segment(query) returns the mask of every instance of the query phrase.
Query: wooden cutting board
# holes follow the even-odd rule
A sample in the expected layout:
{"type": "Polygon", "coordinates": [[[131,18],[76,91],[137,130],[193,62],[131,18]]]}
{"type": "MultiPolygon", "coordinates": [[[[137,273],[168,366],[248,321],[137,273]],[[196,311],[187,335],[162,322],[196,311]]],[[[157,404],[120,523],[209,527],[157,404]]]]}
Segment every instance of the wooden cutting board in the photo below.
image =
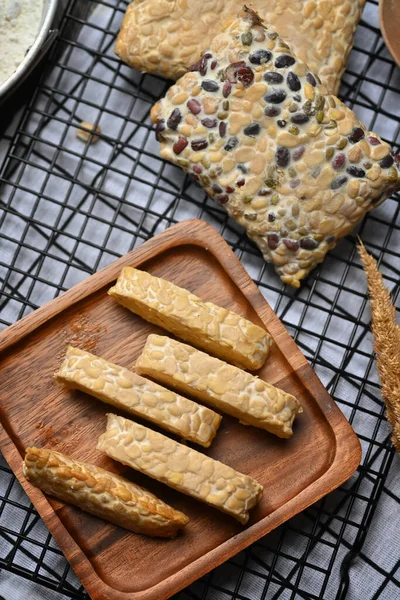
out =
{"type": "Polygon", "coordinates": [[[78,576],[94,600],[162,600],[169,597],[337,487],[355,471],[361,459],[360,444],[354,432],[278,318],[266,302],[231,249],[213,228],[200,220],[190,220],[170,228],[4,331],[0,337],[0,449],[78,576]],[[135,362],[149,333],[161,331],[117,304],[106,292],[116,279],[123,267],[128,265],[140,268],[187,288],[203,299],[233,310],[266,327],[275,341],[271,355],[259,373],[260,377],[297,396],[305,411],[295,421],[293,437],[289,440],[279,439],[264,431],[241,425],[235,419],[224,416],[220,429],[211,447],[205,453],[258,480],[265,488],[263,500],[252,512],[249,524],[245,528],[228,516],[170,489],[118,464],[96,451],[96,440],[105,428],[105,415],[110,408],[83,393],[66,390],[53,379],[68,344],[72,343],[128,368],[135,362]],[[51,448],[122,474],[141,484],[190,517],[186,531],[173,540],[153,539],[133,534],[44,495],[23,478],[21,467],[25,447],[33,445],[51,448]]]}

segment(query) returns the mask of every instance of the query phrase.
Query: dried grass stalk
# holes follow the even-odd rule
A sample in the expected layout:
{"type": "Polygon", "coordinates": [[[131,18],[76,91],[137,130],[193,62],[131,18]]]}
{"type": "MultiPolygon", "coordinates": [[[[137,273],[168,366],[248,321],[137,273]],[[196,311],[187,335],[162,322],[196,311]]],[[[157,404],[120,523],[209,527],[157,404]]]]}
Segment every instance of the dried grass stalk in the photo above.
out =
{"type": "Polygon", "coordinates": [[[396,321],[396,310],[392,303],[390,293],[384,285],[382,276],[378,269],[376,261],[366,250],[364,246],[360,241],[358,249],[367,276],[372,314],[372,329],[374,336],[374,348],[377,358],[377,364],[381,385],[382,395],[386,404],[387,418],[392,428],[392,442],[400,454],[400,328],[396,321]]]}

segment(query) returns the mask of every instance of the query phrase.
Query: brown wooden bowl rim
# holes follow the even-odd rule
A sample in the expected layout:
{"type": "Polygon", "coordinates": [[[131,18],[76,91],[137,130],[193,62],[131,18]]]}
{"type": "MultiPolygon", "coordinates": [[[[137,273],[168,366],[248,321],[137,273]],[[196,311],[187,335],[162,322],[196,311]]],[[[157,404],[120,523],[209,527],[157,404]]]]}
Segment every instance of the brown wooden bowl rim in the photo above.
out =
{"type": "Polygon", "coordinates": [[[388,0],[380,0],[379,5],[379,19],[381,31],[383,38],[388,49],[393,59],[396,63],[399,68],[400,66],[400,38],[398,44],[395,43],[388,34],[385,24],[384,9],[385,11],[385,3],[387,4],[388,0]]]}

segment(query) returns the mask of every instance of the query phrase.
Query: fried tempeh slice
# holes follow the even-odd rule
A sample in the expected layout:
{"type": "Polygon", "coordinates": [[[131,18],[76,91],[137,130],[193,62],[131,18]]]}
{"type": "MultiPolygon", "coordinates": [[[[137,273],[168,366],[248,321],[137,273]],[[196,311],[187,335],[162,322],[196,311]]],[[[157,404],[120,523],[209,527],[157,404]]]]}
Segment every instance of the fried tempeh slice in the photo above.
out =
{"type": "Polygon", "coordinates": [[[388,144],[361,123],[354,112],[320,85],[317,77],[273,30],[266,27],[253,11],[245,9],[214,38],[195,71],[185,74],[152,109],[151,116],[156,123],[161,156],[184,169],[245,229],[247,234],[258,246],[266,261],[273,263],[282,281],[296,287],[333,247],[359,223],[366,213],[376,207],[400,187],[400,155],[395,155],[388,144]]]}
{"type": "Polygon", "coordinates": [[[119,416],[108,414],[106,432],[100,436],[96,449],[106,453],[110,457],[143,473],[181,492],[204,502],[234,517],[244,525],[249,517],[248,511],[256,505],[262,496],[263,488],[258,482],[226,465],[145,427],[119,416]]]}
{"type": "Polygon", "coordinates": [[[33,447],[26,449],[23,471],[25,478],[43,491],[61,500],[74,505],[87,512],[134,532],[157,537],[174,537],[179,529],[183,528],[189,520],[186,515],[174,509],[143,488],[118,475],[109,472],[97,466],[81,462],[52,450],[33,447]]]}
{"type": "Polygon", "coordinates": [[[292,425],[297,413],[302,412],[302,408],[295,397],[248,373],[191,347],[166,337],[152,334],[148,338],[141,354],[137,360],[135,367],[138,373],[144,374],[188,394],[193,396],[225,413],[238,418],[244,423],[266,430],[282,438],[289,438],[293,434],[292,425]]]}
{"type": "Polygon", "coordinates": [[[108,404],[150,421],[169,431],[206,447],[210,446],[220,424],[221,416],[213,411],[177,394],[122,367],[114,364],[83,350],[69,346],[64,360],[59,371],[56,375],[56,379],[71,388],[85,392],[108,404]]]}
{"type": "Polygon", "coordinates": [[[170,282],[134,268],[126,267],[122,271],[115,285],[107,292],[124,306],[148,321],[162,327],[182,339],[242,368],[256,370],[262,367],[268,355],[273,340],[265,330],[235,313],[209,302],[204,302],[198,297],[187,290],[177,286],[170,282]]]}

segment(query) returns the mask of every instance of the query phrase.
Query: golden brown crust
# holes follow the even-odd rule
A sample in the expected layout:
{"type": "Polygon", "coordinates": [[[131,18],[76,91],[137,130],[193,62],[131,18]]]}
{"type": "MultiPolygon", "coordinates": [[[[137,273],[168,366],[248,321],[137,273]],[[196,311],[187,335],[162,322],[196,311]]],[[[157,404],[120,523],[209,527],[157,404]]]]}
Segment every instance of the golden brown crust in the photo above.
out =
{"type": "MultiPolygon", "coordinates": [[[[115,51],[120,58],[133,67],[140,70],[158,74],[176,80],[185,73],[205,49],[209,47],[214,37],[219,34],[225,25],[243,6],[243,0],[208,0],[204,2],[197,0],[148,0],[140,3],[136,0],[129,5],[118,37],[115,51]]],[[[332,93],[337,93],[348,56],[352,46],[354,33],[366,0],[343,0],[335,2],[331,0],[273,0],[253,0],[250,5],[262,18],[288,42],[296,55],[309,66],[312,71],[318,73],[322,81],[332,93]]]]}
{"type": "Polygon", "coordinates": [[[189,291],[148,273],[127,266],[122,271],[115,285],[107,292],[124,306],[148,321],[166,329],[178,337],[220,358],[245,369],[256,370],[262,367],[269,353],[273,340],[265,330],[237,314],[209,302],[204,302],[189,291]]]}
{"type": "Polygon", "coordinates": [[[23,464],[23,473],[28,480],[43,491],[61,500],[76,506],[87,512],[134,532],[157,537],[174,537],[178,531],[188,523],[188,517],[163,502],[151,493],[122,477],[109,472],[99,467],[81,462],[51,450],[32,447],[26,449],[26,455],[23,464]]]}

